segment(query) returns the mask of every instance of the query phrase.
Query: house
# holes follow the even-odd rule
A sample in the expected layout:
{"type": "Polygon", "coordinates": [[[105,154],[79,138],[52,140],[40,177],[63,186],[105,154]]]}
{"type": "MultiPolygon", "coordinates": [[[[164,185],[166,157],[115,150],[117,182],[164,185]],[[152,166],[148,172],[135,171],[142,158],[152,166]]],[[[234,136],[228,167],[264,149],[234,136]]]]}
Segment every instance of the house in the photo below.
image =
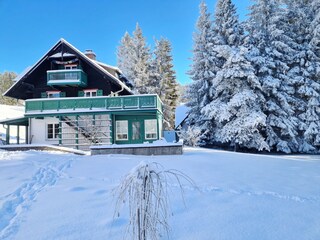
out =
{"type": "Polygon", "coordinates": [[[97,61],[95,53],[91,50],[87,50],[83,53],[63,39],[60,39],[41,59],[17,78],[15,84],[3,95],[14,98],[25,100],[25,117],[1,121],[7,130],[6,139],[10,139],[10,126],[26,126],[26,144],[45,144],[56,145],[81,149],[87,149],[92,145],[129,144],[151,142],[162,138],[162,103],[157,95],[134,95],[131,89],[133,84],[122,74],[120,69],[97,61]]]}

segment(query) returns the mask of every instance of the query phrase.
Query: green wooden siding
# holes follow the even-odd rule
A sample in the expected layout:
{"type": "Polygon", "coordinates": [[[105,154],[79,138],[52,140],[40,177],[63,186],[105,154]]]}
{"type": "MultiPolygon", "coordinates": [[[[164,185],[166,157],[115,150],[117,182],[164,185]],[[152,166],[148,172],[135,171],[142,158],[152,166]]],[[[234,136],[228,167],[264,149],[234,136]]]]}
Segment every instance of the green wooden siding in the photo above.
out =
{"type": "Polygon", "coordinates": [[[152,142],[159,139],[161,137],[161,133],[159,131],[159,127],[157,127],[157,138],[155,139],[145,139],[145,120],[155,120],[159,121],[159,115],[155,113],[154,114],[144,115],[139,115],[135,116],[131,115],[116,115],[114,116],[113,127],[113,135],[114,143],[119,144],[132,144],[137,143],[152,142]],[[116,121],[120,121],[118,120],[124,120],[128,121],[128,140],[117,140],[116,137],[116,121]],[[140,124],[140,139],[133,139],[133,123],[135,122],[139,122],[140,124]]]}
{"type": "Polygon", "coordinates": [[[102,97],[90,97],[68,98],[55,98],[47,99],[42,98],[40,99],[36,99],[26,100],[26,115],[44,115],[49,112],[51,113],[55,111],[58,113],[61,113],[73,111],[84,111],[82,112],[97,110],[115,111],[119,111],[123,112],[131,110],[156,110],[162,114],[162,104],[157,95],[136,95],[136,96],[102,97]]]}

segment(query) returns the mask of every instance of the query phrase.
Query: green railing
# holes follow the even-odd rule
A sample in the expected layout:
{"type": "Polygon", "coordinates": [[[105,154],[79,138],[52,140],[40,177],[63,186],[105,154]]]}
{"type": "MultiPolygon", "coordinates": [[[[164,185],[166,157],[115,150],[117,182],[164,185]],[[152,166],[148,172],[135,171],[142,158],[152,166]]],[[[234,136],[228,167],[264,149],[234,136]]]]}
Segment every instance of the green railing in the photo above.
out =
{"type": "Polygon", "coordinates": [[[87,85],[87,75],[80,69],[67,69],[65,70],[51,70],[47,71],[47,85],[51,86],[55,85],[68,85],[79,86],[83,86],[83,87],[87,85]]]}
{"type": "Polygon", "coordinates": [[[76,111],[92,111],[96,110],[117,111],[124,111],[132,109],[141,110],[156,109],[162,112],[162,105],[161,101],[157,95],[137,95],[135,96],[103,97],[89,97],[67,98],[35,99],[26,100],[25,103],[26,105],[25,110],[26,114],[43,114],[59,112],[60,113],[76,111]]]}

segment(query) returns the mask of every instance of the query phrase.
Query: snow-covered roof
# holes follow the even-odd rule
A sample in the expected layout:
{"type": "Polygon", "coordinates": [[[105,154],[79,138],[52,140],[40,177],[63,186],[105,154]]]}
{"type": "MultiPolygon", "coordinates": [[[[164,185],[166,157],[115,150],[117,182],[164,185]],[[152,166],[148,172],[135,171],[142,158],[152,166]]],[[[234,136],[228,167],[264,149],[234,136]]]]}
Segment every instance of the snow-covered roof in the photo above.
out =
{"type": "Polygon", "coordinates": [[[104,68],[97,63],[98,62],[90,58],[83,53],[68,42],[64,39],[62,37],[60,41],[66,44],[67,45],[84,58],[93,64],[100,70],[117,82],[117,83],[129,92],[133,93],[132,92],[132,90],[128,87],[119,79],[110,73],[104,68]]]}
{"type": "Polygon", "coordinates": [[[15,106],[0,104],[1,113],[0,116],[0,120],[10,120],[18,118],[24,117],[24,110],[25,110],[24,106],[15,106]]]}
{"type": "Polygon", "coordinates": [[[69,57],[73,57],[76,55],[68,53],[64,53],[58,52],[60,53],[56,53],[48,57],[50,58],[54,58],[69,57]]]}
{"type": "Polygon", "coordinates": [[[100,62],[96,60],[91,60],[93,61],[100,65],[100,66],[115,70],[115,71],[119,71],[117,72],[122,73],[120,69],[118,67],[110,65],[100,62]]]}
{"type": "Polygon", "coordinates": [[[176,109],[175,114],[175,126],[177,126],[186,118],[188,114],[186,113],[189,111],[189,107],[186,106],[185,103],[180,104],[176,109]]]}

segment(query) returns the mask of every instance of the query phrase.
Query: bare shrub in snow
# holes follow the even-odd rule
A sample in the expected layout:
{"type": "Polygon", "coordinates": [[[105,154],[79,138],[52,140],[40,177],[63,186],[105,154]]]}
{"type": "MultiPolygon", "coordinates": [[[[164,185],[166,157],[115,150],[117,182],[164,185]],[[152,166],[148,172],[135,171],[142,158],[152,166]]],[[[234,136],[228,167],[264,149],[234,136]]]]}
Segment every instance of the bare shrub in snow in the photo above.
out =
{"type": "Polygon", "coordinates": [[[148,163],[142,162],[130,171],[125,177],[116,189],[116,201],[115,216],[120,216],[120,210],[122,206],[127,205],[129,210],[129,222],[128,224],[125,238],[132,240],[159,240],[163,231],[169,236],[169,231],[168,216],[170,211],[169,202],[169,194],[168,190],[169,180],[175,180],[178,184],[183,199],[183,192],[182,181],[186,181],[194,186],[195,185],[192,179],[183,173],[177,170],[164,170],[161,164],[155,163],[148,163]]]}
{"type": "Polygon", "coordinates": [[[198,146],[199,144],[200,139],[201,135],[201,129],[196,127],[191,127],[189,126],[185,131],[184,129],[180,131],[179,136],[180,139],[183,139],[183,143],[186,145],[191,146],[198,146]]]}

